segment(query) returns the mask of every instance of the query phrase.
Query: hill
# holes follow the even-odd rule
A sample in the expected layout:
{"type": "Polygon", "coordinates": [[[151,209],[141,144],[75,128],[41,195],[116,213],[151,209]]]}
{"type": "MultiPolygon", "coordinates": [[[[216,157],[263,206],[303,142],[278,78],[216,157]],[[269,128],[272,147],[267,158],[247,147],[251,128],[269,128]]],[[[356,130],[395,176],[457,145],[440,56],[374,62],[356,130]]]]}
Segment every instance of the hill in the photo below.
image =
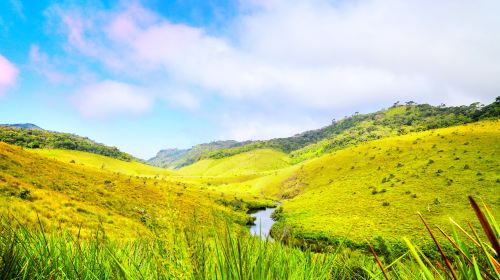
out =
{"type": "Polygon", "coordinates": [[[0,126],[9,127],[13,127],[27,129],[33,129],[44,130],[38,126],[34,124],[28,123],[23,123],[21,124],[0,124],[0,126]]]}
{"type": "Polygon", "coordinates": [[[125,153],[114,147],[110,147],[93,141],[88,138],[66,133],[54,132],[40,129],[24,128],[13,126],[0,126],[0,141],[10,144],[22,147],[36,149],[40,148],[53,149],[75,150],[88,152],[110,157],[128,161],[137,160],[135,161],[140,161],[129,154],[125,153]]]}
{"type": "Polygon", "coordinates": [[[45,157],[61,161],[65,163],[70,163],[81,166],[89,167],[98,170],[116,172],[128,175],[147,177],[162,177],[169,176],[173,174],[170,170],[149,165],[136,161],[126,161],[91,153],[71,150],[49,149],[31,149],[30,151],[45,157]]]}
{"type": "MultiPolygon", "coordinates": [[[[203,190],[196,186],[171,179],[141,178],[107,170],[99,170],[95,168],[54,160],[9,144],[0,143],[0,216],[5,217],[13,215],[17,220],[30,227],[37,227],[39,219],[46,228],[61,228],[74,233],[81,232],[82,236],[90,235],[98,228],[105,230],[107,235],[114,238],[124,238],[154,234],[149,228],[164,229],[173,221],[189,220],[196,216],[207,221],[213,218],[214,212],[236,221],[246,223],[244,214],[235,212],[215,202],[222,197],[208,190],[203,190]]],[[[74,153],[76,161],[83,161],[81,153],[74,153]]]]}
{"type": "Polygon", "coordinates": [[[296,163],[356,144],[386,137],[433,129],[474,122],[484,119],[500,117],[500,96],[494,102],[486,106],[476,103],[466,106],[453,107],[439,106],[432,106],[428,104],[417,104],[413,102],[407,102],[403,105],[396,103],[390,108],[367,114],[355,114],[337,121],[333,119],[332,124],[319,129],[309,131],[287,138],[280,138],[263,141],[255,141],[242,146],[219,150],[205,154],[203,158],[222,158],[257,149],[268,148],[275,149],[290,154],[292,161],[296,163]]]}
{"type": "Polygon", "coordinates": [[[159,151],[156,156],[148,160],[147,163],[159,167],[176,169],[193,163],[203,158],[203,156],[207,153],[219,150],[243,145],[248,142],[239,142],[232,140],[225,141],[216,141],[209,143],[200,144],[196,145],[189,149],[168,149],[159,151]]]}
{"type": "Polygon", "coordinates": [[[477,123],[414,133],[372,141],[337,151],[303,163],[275,175],[257,179],[253,184],[256,193],[263,192],[281,199],[282,204],[279,223],[293,229],[295,236],[313,239],[334,239],[346,236],[351,239],[361,241],[377,235],[394,238],[404,236],[417,237],[422,225],[416,215],[417,211],[423,213],[431,224],[447,228],[451,217],[460,224],[465,224],[474,219],[474,215],[468,209],[467,195],[472,195],[480,198],[491,207],[493,213],[500,213],[500,175],[498,171],[500,164],[500,121],[483,121],[477,123]]]}
{"type": "Polygon", "coordinates": [[[222,159],[207,159],[201,160],[191,165],[181,168],[178,173],[183,175],[200,176],[244,176],[277,170],[286,167],[290,165],[289,157],[284,153],[269,149],[260,149],[243,153],[230,157],[222,159]]]}

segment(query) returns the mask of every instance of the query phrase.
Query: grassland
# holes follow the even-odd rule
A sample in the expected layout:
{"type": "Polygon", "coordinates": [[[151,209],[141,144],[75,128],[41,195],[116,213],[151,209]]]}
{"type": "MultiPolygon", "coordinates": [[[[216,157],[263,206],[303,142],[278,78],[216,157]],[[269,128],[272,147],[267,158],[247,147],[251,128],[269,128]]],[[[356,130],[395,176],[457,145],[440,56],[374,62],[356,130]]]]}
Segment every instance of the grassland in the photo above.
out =
{"type": "MultiPolygon", "coordinates": [[[[288,164],[280,169],[272,169],[251,177],[237,176],[239,169],[232,169],[232,181],[202,177],[210,190],[221,191],[230,196],[269,197],[281,201],[282,207],[279,224],[291,227],[296,236],[311,238],[337,238],[348,237],[353,240],[361,241],[379,236],[386,238],[400,238],[406,236],[417,239],[422,236],[419,232],[422,226],[416,216],[417,211],[425,213],[431,223],[440,226],[448,226],[450,217],[463,224],[473,219],[473,214],[468,209],[467,195],[473,195],[482,199],[497,213],[500,209],[500,181],[498,153],[500,149],[500,121],[484,121],[476,123],[385,138],[364,143],[294,165],[288,164]]],[[[245,162],[238,157],[249,158],[247,152],[232,157],[216,160],[217,165],[225,166],[224,171],[237,164],[245,166],[252,165],[250,161],[245,162]]],[[[203,174],[212,161],[202,161],[190,167],[183,169],[183,173],[203,174]]],[[[288,163],[283,154],[279,154],[281,159],[288,163]]],[[[215,172],[211,175],[220,175],[224,172],[215,172]]]]}
{"type": "Polygon", "coordinates": [[[280,169],[290,166],[290,159],[285,153],[269,149],[260,149],[236,155],[232,157],[220,159],[205,159],[183,168],[179,169],[179,174],[195,176],[242,176],[262,173],[280,169]]]}
{"type": "MultiPolygon", "coordinates": [[[[215,193],[197,186],[173,179],[138,177],[109,170],[103,170],[90,166],[70,163],[66,161],[54,160],[18,147],[0,143],[0,215],[13,216],[31,228],[38,225],[38,218],[48,228],[60,228],[75,232],[81,230],[82,235],[88,235],[100,226],[111,236],[118,238],[126,238],[150,233],[150,227],[162,228],[173,219],[181,220],[188,219],[195,215],[208,219],[216,214],[241,223],[246,223],[245,214],[234,211],[215,202],[224,197],[220,192],[215,193]]],[[[134,163],[122,162],[123,166],[135,168],[134,163]]],[[[81,153],[75,161],[83,161],[87,158],[81,153]]],[[[68,153],[57,153],[66,157],[68,153]]]]}
{"type": "Polygon", "coordinates": [[[173,174],[172,172],[166,169],[152,166],[136,161],[125,161],[117,159],[96,154],[73,150],[51,149],[33,149],[28,151],[30,151],[39,155],[66,163],[70,163],[103,171],[117,172],[122,174],[136,176],[161,177],[169,176],[173,174]]]}
{"type": "MultiPolygon", "coordinates": [[[[69,278],[73,275],[86,275],[87,279],[115,278],[128,279],[268,279],[285,278],[290,279],[383,278],[378,265],[367,252],[366,240],[370,241],[392,279],[447,277],[447,269],[426,262],[425,258],[439,259],[439,251],[427,249],[432,243],[416,213],[421,212],[432,226],[450,229],[450,217],[462,225],[475,220],[475,212],[470,210],[467,196],[473,195],[491,208],[490,222],[500,211],[500,159],[500,121],[493,120],[396,136],[389,133],[385,138],[359,143],[351,143],[344,148],[294,164],[288,154],[270,149],[257,149],[227,157],[206,159],[175,171],[148,166],[139,162],[123,161],[78,151],[38,149],[31,150],[0,143],[0,251],[0,278],[69,278]],[[244,224],[248,221],[245,212],[250,207],[269,205],[280,200],[281,205],[275,216],[278,220],[272,234],[279,242],[267,242],[251,237],[245,229],[235,224],[244,224]],[[312,254],[309,249],[325,252],[312,254]],[[318,246],[304,246],[304,242],[318,246]],[[424,265],[417,261],[424,257],[424,265]]],[[[461,279],[495,278],[495,266],[490,256],[497,256],[486,243],[483,257],[459,240],[460,233],[453,236],[467,257],[452,253],[455,258],[453,265],[460,269],[461,279]],[[480,262],[481,270],[468,260],[480,262]]],[[[471,237],[472,244],[484,244],[478,238],[471,237]]],[[[481,227],[476,222],[471,228],[477,230],[481,227]]],[[[494,225],[495,235],[499,235],[496,221],[494,225]]],[[[447,254],[454,248],[446,246],[447,254]]]]}
{"type": "Polygon", "coordinates": [[[499,195],[500,191],[499,157],[500,145],[500,124],[497,120],[477,123],[382,139],[343,150],[306,162],[293,172],[289,172],[281,182],[268,184],[267,191],[277,197],[290,198],[282,200],[283,213],[282,222],[288,224],[298,232],[306,235],[311,233],[329,236],[347,236],[358,240],[369,239],[377,235],[388,237],[397,237],[406,236],[419,238],[418,230],[421,226],[415,216],[417,212],[425,213],[431,223],[444,227],[449,224],[449,217],[464,224],[474,218],[468,210],[467,194],[479,197],[497,213],[500,209],[499,195]]]}

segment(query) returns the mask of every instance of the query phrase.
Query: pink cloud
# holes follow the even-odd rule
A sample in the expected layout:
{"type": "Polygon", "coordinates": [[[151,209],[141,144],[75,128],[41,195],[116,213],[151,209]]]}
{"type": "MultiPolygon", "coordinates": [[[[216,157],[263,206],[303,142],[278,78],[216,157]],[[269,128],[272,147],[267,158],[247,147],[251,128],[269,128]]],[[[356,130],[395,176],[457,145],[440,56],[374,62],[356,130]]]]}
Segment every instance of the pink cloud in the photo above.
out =
{"type": "Polygon", "coordinates": [[[19,71],[11,62],[7,60],[4,56],[0,55],[0,95],[1,95],[6,92],[7,89],[13,86],[16,82],[19,71]]]}

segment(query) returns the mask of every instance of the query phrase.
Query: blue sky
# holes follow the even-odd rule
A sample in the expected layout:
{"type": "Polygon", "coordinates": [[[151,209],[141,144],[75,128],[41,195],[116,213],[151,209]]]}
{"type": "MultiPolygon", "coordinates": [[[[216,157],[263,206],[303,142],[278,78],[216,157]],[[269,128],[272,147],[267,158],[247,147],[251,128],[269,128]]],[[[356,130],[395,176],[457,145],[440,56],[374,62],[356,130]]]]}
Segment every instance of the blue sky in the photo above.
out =
{"type": "Polygon", "coordinates": [[[353,1],[313,0],[272,0],[196,1],[192,0],[44,1],[5,0],[0,2],[0,123],[34,123],[46,129],[79,134],[119,148],[142,158],[152,157],[159,149],[173,147],[186,148],[198,143],[221,139],[248,140],[287,136],[326,125],[332,119],[358,112],[368,112],[387,107],[399,100],[454,105],[493,101],[500,91],[500,18],[495,14],[500,8],[499,1],[430,1],[362,0],[353,1]]]}

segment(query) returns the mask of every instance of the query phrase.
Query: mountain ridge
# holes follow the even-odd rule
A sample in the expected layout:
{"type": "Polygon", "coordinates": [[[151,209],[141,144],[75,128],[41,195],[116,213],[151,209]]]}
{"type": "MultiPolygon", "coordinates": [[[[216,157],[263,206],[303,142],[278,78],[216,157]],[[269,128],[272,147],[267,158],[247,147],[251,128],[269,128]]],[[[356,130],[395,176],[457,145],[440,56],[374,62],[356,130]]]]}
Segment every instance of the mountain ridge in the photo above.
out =
{"type": "MultiPolygon", "coordinates": [[[[421,104],[411,101],[401,104],[397,102],[387,109],[383,109],[372,113],[364,114],[357,113],[339,120],[333,120],[331,124],[317,129],[307,131],[288,137],[265,140],[238,142],[234,146],[203,149],[204,145],[210,146],[211,143],[192,146],[196,151],[193,156],[179,164],[158,164],[162,158],[161,151],[180,152],[179,158],[166,156],[173,162],[183,157],[189,150],[162,150],[147,163],[160,167],[180,168],[204,159],[219,159],[258,149],[268,148],[273,149],[289,154],[295,163],[319,156],[329,152],[359,143],[391,136],[407,134],[411,132],[427,130],[474,122],[484,119],[500,117],[500,96],[491,103],[486,106],[476,102],[469,105],[453,106],[421,104]]],[[[225,141],[215,141],[214,143],[225,141]]]]}
{"type": "Polygon", "coordinates": [[[0,124],[0,126],[9,127],[13,127],[25,129],[32,129],[45,130],[40,127],[34,124],[30,123],[18,123],[16,124],[0,124]]]}

